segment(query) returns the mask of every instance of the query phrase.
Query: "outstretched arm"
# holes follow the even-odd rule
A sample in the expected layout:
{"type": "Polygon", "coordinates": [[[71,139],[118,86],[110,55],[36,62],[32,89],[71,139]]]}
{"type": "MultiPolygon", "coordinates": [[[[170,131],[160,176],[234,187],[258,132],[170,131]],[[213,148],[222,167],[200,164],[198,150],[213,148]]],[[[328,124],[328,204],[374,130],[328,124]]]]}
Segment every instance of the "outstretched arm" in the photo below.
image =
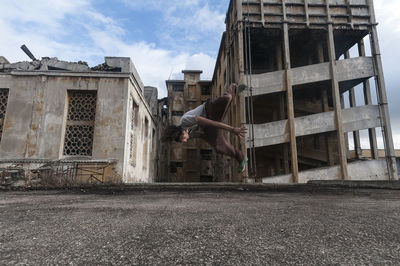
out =
{"type": "Polygon", "coordinates": [[[221,122],[216,121],[205,118],[200,116],[196,116],[196,120],[199,125],[202,126],[210,126],[220,128],[235,134],[236,135],[242,137],[244,137],[247,132],[247,128],[246,127],[236,128],[221,122]]]}

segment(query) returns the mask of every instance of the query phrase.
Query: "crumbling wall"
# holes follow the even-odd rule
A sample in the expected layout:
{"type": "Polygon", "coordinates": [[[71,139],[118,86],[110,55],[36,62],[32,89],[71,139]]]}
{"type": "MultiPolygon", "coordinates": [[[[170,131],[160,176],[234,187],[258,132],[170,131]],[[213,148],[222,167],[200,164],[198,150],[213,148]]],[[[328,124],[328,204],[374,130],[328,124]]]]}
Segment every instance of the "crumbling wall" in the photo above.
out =
{"type": "MultiPolygon", "coordinates": [[[[8,90],[8,102],[5,116],[1,118],[3,123],[0,153],[1,159],[38,159],[55,160],[68,158],[93,160],[100,159],[112,159],[117,161],[114,168],[116,174],[121,180],[124,175],[129,173],[129,177],[125,178],[125,182],[149,182],[155,178],[150,176],[149,169],[154,169],[149,165],[144,172],[140,159],[136,169],[125,169],[125,156],[129,154],[126,147],[128,132],[128,104],[129,94],[132,94],[138,104],[140,118],[149,120],[148,137],[138,140],[138,153],[143,154],[140,143],[145,139],[150,138],[147,154],[152,152],[152,134],[156,127],[150,109],[143,96],[143,85],[139,77],[131,73],[100,72],[91,70],[85,63],[71,63],[45,58],[40,61],[24,62],[6,65],[5,60],[0,71],[0,87],[8,90]],[[79,154],[65,155],[64,150],[68,111],[68,106],[74,104],[68,95],[70,90],[95,92],[94,119],[85,123],[94,123],[94,134],[84,134],[78,130],[70,133],[69,139],[90,138],[85,144],[92,143],[92,149],[88,149],[88,154],[79,154]],[[137,178],[132,178],[132,171],[137,178]]],[[[126,71],[134,69],[133,63],[125,58],[113,58],[106,62],[114,68],[121,62],[120,69],[126,71]]],[[[77,116],[83,110],[76,110],[77,116]]],[[[80,121],[74,121],[78,128],[80,121]]],[[[144,127],[139,124],[140,130],[144,127]]],[[[78,141],[75,145],[80,145],[78,141]]]]}
{"type": "Polygon", "coordinates": [[[128,183],[139,182],[154,182],[156,179],[156,162],[154,159],[155,148],[156,144],[155,137],[157,125],[151,112],[151,110],[139,88],[134,82],[129,81],[126,93],[126,99],[130,99],[125,102],[126,110],[124,119],[125,127],[125,143],[124,178],[124,182],[128,183]],[[135,106],[135,121],[131,121],[132,110],[132,106],[135,106]],[[133,153],[134,161],[131,159],[130,153],[133,153]],[[133,100],[133,105],[129,102],[133,100]],[[131,134],[133,134],[133,139],[131,139],[131,134]]]}
{"type": "Polygon", "coordinates": [[[115,173],[115,166],[113,161],[106,162],[74,161],[61,161],[57,160],[53,161],[47,160],[21,160],[12,162],[0,162],[0,189],[14,189],[35,188],[44,187],[48,188],[63,187],[72,187],[84,185],[114,184],[118,184],[122,182],[121,178],[115,173]]]}

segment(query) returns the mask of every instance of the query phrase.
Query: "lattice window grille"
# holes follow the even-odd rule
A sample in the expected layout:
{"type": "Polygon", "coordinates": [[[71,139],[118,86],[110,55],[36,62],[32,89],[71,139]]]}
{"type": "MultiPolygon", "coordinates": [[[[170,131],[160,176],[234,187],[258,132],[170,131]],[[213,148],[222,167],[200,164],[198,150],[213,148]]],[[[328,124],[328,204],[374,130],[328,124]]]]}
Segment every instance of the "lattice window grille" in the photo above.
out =
{"type": "Polygon", "coordinates": [[[94,127],[96,109],[97,95],[97,91],[80,91],[68,90],[68,112],[67,116],[64,149],[64,155],[75,156],[92,156],[93,143],[94,127]]]}
{"type": "Polygon", "coordinates": [[[0,89],[0,140],[1,142],[3,132],[3,128],[6,111],[8,100],[8,94],[9,90],[7,89],[0,89]]]}

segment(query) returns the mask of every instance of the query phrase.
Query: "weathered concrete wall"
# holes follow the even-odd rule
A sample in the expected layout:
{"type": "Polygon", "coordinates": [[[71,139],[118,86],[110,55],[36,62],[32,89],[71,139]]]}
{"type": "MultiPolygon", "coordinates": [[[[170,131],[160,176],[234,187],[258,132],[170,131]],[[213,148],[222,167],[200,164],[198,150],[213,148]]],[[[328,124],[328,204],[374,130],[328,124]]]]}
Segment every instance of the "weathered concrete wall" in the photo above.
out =
{"type": "Polygon", "coordinates": [[[87,160],[116,159],[115,172],[125,182],[148,182],[154,180],[154,174],[150,152],[155,152],[152,147],[153,130],[156,126],[147,104],[142,96],[140,87],[131,74],[113,73],[73,73],[52,71],[30,72],[13,71],[7,74],[0,74],[0,87],[9,89],[8,102],[0,148],[0,159],[40,159],[55,160],[69,158],[83,158],[87,160]],[[63,156],[67,111],[68,113],[68,90],[92,90],[97,92],[97,98],[94,128],[92,156],[63,156]],[[147,135],[137,134],[138,138],[137,153],[144,156],[137,156],[136,168],[132,169],[126,163],[129,158],[129,143],[126,138],[130,135],[128,102],[130,94],[138,105],[140,121],[138,131],[143,132],[145,118],[148,122],[147,135]],[[148,157],[145,167],[142,162],[145,155],[148,157]]]}
{"type": "MultiPolygon", "coordinates": [[[[380,127],[379,112],[378,106],[372,105],[365,105],[367,106],[362,106],[344,109],[342,110],[343,122],[343,128],[344,132],[349,132],[377,127],[380,127]]],[[[334,116],[334,112],[326,112],[324,113],[320,113],[297,118],[295,118],[295,129],[296,137],[309,135],[327,132],[335,130],[334,116]]],[[[254,124],[255,138],[255,146],[257,147],[284,143],[289,141],[289,135],[288,120],[279,121],[263,124],[254,124]]],[[[247,140],[249,143],[249,136],[247,136],[247,140]]],[[[248,129],[251,125],[246,125],[248,129]]]]}
{"type": "MultiPolygon", "coordinates": [[[[378,160],[364,161],[360,161],[353,163],[348,164],[348,174],[349,180],[360,181],[383,180],[389,180],[389,176],[387,170],[386,162],[383,158],[378,160]]],[[[315,169],[307,171],[303,171],[299,173],[299,183],[306,183],[312,180],[340,180],[340,166],[338,165],[336,166],[323,168],[319,169],[315,169]]],[[[282,176],[277,176],[269,178],[263,178],[262,181],[264,183],[290,183],[294,181],[292,175],[284,175],[282,176]]]]}
{"type": "MultiPolygon", "coordinates": [[[[231,0],[226,18],[226,31],[222,38],[213,78],[213,88],[217,95],[220,88],[232,82],[242,83],[251,88],[246,96],[246,106],[243,101],[237,110],[234,103],[230,111],[231,124],[246,122],[249,129],[254,125],[254,139],[251,129],[246,140],[249,159],[249,168],[257,159],[255,178],[265,178],[267,170],[272,174],[279,175],[292,173],[292,175],[278,176],[277,179],[286,182],[301,182],[302,174],[297,172],[313,168],[332,166],[331,178],[335,179],[337,171],[333,165],[340,164],[339,176],[344,179],[355,178],[347,164],[348,140],[343,138],[345,132],[354,133],[354,140],[359,142],[358,131],[376,128],[386,123],[389,129],[384,131],[387,149],[393,164],[393,159],[389,117],[386,109],[381,106],[372,106],[369,81],[373,77],[377,77],[379,98],[385,100],[386,94],[383,79],[372,1],[358,0],[349,2],[344,0],[332,1],[327,5],[326,1],[319,0],[307,1],[255,0],[250,3],[231,0]],[[362,83],[366,106],[358,106],[353,98],[357,85],[362,83]],[[371,50],[372,57],[366,57],[364,39],[370,33],[374,46],[371,50]],[[350,59],[349,49],[357,45],[360,56],[350,59]],[[346,106],[342,102],[348,91],[350,108],[342,110],[346,106]],[[324,161],[317,157],[318,153],[324,153],[324,161]]],[[[373,131],[369,130],[371,141],[371,150],[376,150],[376,138],[373,131]]]]}
{"type": "Polygon", "coordinates": [[[108,66],[113,67],[119,67],[121,68],[121,72],[126,73],[131,73],[135,84],[140,90],[142,93],[144,90],[144,85],[138,73],[134,64],[129,57],[105,57],[105,62],[108,66]]]}
{"type": "Polygon", "coordinates": [[[156,179],[156,163],[154,160],[155,147],[156,143],[154,140],[154,132],[156,132],[156,125],[148,105],[144,99],[144,97],[137,85],[130,81],[129,82],[125,98],[133,100],[138,109],[136,114],[137,124],[133,126],[134,134],[136,137],[136,145],[133,146],[133,151],[135,158],[134,162],[130,159],[131,145],[131,116],[132,111],[129,107],[128,100],[126,103],[127,109],[124,121],[126,122],[125,138],[125,144],[124,177],[123,181],[127,183],[142,182],[154,182],[156,179]]]}
{"type": "MultiPolygon", "coordinates": [[[[123,159],[123,144],[124,132],[123,115],[126,111],[124,95],[127,90],[127,79],[120,79],[89,77],[70,77],[61,73],[56,76],[32,76],[19,73],[16,75],[1,75],[1,83],[3,87],[9,88],[9,97],[2,141],[0,147],[0,155],[2,159],[59,159],[64,158],[63,152],[65,128],[65,119],[68,106],[67,91],[71,89],[76,90],[97,90],[97,102],[93,143],[92,159],[117,159],[120,163],[123,159]]],[[[122,164],[117,162],[118,172],[122,173],[122,164]]]]}
{"type": "MultiPolygon", "coordinates": [[[[357,57],[359,58],[354,58],[337,61],[336,74],[339,82],[354,80],[360,80],[374,76],[373,62],[373,58],[369,57],[357,57]]],[[[282,70],[278,71],[253,75],[251,75],[253,90],[253,96],[266,94],[285,91],[285,84],[284,77],[285,71],[282,70]]],[[[292,84],[293,86],[317,82],[326,81],[330,79],[329,68],[329,63],[322,63],[320,64],[315,64],[291,69],[292,75],[292,84]]]]}
{"type": "MultiPolygon", "coordinates": [[[[169,166],[168,181],[173,182],[192,182],[211,181],[216,180],[218,175],[214,171],[212,161],[213,154],[215,153],[209,145],[203,140],[199,138],[190,138],[187,143],[177,143],[172,141],[169,146],[169,155],[168,162],[169,166]]],[[[206,80],[200,80],[200,75],[203,71],[195,70],[184,70],[184,80],[166,80],[168,92],[168,125],[179,125],[180,119],[184,113],[197,107],[209,99],[211,91],[211,82],[206,80]]]]}

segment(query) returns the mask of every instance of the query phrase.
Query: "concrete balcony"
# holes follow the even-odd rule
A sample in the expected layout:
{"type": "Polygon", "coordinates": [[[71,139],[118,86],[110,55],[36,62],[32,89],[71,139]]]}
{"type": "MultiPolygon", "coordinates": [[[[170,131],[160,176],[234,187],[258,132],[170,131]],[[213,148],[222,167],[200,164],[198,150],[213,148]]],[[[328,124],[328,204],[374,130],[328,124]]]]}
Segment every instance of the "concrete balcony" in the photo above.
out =
{"type": "MultiPolygon", "coordinates": [[[[374,69],[373,58],[371,57],[358,57],[354,58],[336,61],[336,76],[339,82],[343,82],[341,89],[343,91],[350,89],[363,81],[375,75],[374,69]]],[[[253,90],[253,96],[286,91],[285,70],[270,72],[261,74],[251,75],[251,78],[253,90]]],[[[292,83],[293,86],[326,81],[331,79],[329,68],[329,63],[322,63],[320,64],[315,64],[291,69],[292,83]]]]}
{"type": "MultiPolygon", "coordinates": [[[[343,132],[350,132],[372,128],[381,127],[379,111],[379,107],[375,105],[369,105],[367,106],[362,106],[342,110],[343,128],[343,132]]],[[[262,147],[290,142],[288,120],[282,120],[264,124],[254,124],[254,143],[255,147],[262,147]]],[[[296,137],[317,134],[327,132],[336,131],[336,126],[334,120],[334,112],[332,111],[295,118],[295,131],[296,137]]],[[[251,144],[250,141],[249,136],[247,136],[247,145],[249,148],[251,144]]],[[[251,126],[247,125],[248,129],[251,126]]]]}

